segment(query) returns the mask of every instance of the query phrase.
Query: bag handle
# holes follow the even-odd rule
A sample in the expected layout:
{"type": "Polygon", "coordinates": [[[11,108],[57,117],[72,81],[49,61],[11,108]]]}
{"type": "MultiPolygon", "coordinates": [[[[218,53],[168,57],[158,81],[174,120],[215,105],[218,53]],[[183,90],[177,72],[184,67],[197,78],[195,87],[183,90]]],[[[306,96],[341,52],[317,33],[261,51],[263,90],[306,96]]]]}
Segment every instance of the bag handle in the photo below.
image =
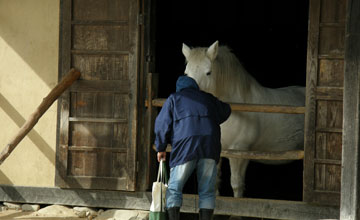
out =
{"type": "Polygon", "coordinates": [[[166,184],[168,183],[168,179],[167,174],[166,165],[162,158],[160,161],[158,173],[157,180],[157,182],[162,182],[166,184]]]}
{"type": "MultiPolygon", "coordinates": [[[[162,158],[160,161],[158,173],[157,182],[163,182],[166,186],[168,182],[168,180],[166,166],[166,165],[162,158]]],[[[161,186],[160,193],[160,210],[162,213],[163,209],[163,192],[162,187],[164,186],[161,186]]]]}

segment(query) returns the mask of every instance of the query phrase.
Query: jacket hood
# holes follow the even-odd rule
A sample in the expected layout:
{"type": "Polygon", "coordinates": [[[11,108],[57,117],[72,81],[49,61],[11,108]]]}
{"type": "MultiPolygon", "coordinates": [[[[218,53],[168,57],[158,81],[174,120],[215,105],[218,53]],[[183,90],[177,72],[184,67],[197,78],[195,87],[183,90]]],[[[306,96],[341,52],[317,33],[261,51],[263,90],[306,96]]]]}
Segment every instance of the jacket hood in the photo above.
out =
{"type": "Polygon", "coordinates": [[[176,92],[178,92],[182,90],[183,89],[187,88],[191,88],[199,90],[199,87],[195,80],[193,78],[186,76],[180,76],[177,81],[176,86],[176,92]]]}

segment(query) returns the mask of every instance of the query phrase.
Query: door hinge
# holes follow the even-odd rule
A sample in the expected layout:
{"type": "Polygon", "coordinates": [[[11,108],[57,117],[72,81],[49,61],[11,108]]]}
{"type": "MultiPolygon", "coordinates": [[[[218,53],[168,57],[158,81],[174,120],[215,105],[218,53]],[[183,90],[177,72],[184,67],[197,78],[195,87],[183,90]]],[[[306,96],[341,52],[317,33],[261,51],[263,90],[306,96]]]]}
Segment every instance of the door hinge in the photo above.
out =
{"type": "Polygon", "coordinates": [[[139,14],[138,17],[137,21],[138,19],[138,25],[143,25],[144,23],[144,18],[143,14],[139,14]]]}

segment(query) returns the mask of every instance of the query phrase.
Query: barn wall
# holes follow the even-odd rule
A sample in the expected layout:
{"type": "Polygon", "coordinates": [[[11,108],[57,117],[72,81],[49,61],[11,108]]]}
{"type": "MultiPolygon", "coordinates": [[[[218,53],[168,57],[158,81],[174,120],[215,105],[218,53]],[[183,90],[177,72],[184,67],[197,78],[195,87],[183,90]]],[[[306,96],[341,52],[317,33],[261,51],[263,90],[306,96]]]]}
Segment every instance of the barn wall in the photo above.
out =
{"type": "MultiPolygon", "coordinates": [[[[35,110],[42,100],[56,84],[58,80],[58,49],[59,27],[59,0],[0,0],[0,126],[0,150],[2,150],[14,135],[18,132],[19,128],[35,110]]],[[[0,184],[6,184],[28,186],[54,186],[55,166],[56,131],[57,106],[55,102],[39,121],[32,131],[22,141],[0,167],[0,184]]]]}

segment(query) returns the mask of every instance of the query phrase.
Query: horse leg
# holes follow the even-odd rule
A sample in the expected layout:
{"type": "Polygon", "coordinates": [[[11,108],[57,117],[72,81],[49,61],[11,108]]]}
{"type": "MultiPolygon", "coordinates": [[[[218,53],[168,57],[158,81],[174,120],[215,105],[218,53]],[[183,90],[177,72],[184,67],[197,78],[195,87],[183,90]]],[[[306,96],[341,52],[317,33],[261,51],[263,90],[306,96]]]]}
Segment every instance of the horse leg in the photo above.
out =
{"type": "Polygon", "coordinates": [[[216,195],[219,196],[220,196],[220,192],[219,190],[221,182],[221,170],[222,162],[222,158],[220,158],[219,163],[217,165],[217,174],[216,189],[216,195]]]}
{"type": "Polygon", "coordinates": [[[245,189],[245,177],[246,171],[249,161],[249,160],[234,158],[229,158],[229,161],[231,173],[231,185],[234,193],[234,197],[243,197],[243,193],[245,189]]]}

